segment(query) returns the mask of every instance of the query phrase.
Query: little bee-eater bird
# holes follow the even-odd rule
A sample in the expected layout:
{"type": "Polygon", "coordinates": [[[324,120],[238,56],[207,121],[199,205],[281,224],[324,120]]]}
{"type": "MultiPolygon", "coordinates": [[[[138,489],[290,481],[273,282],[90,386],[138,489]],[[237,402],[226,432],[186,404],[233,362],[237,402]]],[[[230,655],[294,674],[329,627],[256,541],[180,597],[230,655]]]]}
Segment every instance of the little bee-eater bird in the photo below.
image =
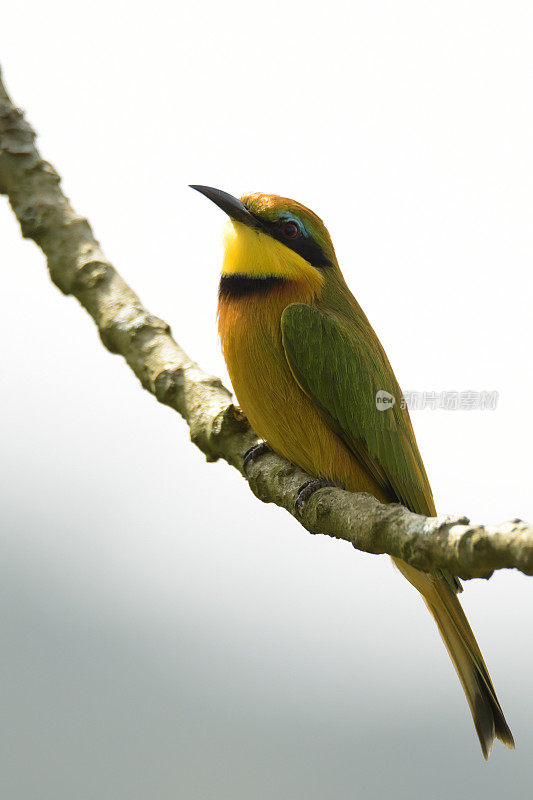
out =
{"type": "MultiPolygon", "coordinates": [[[[317,487],[328,481],[352,491],[367,491],[383,502],[399,502],[414,512],[428,516],[436,515],[435,504],[407,410],[398,401],[384,410],[377,409],[376,394],[380,389],[399,399],[402,395],[389,362],[372,326],[344,281],[327,228],[314,213],[300,203],[279,196],[254,193],[238,199],[225,192],[204,186],[193,186],[229,215],[219,293],[218,316],[220,337],[227,367],[239,404],[259,437],[277,453],[317,478],[317,487]]],[[[515,746],[480,650],[456,594],[462,589],[458,578],[441,570],[426,574],[393,557],[393,563],[422,596],[437,625],[466,695],[485,759],[489,757],[495,737],[510,749],[515,746]]]]}

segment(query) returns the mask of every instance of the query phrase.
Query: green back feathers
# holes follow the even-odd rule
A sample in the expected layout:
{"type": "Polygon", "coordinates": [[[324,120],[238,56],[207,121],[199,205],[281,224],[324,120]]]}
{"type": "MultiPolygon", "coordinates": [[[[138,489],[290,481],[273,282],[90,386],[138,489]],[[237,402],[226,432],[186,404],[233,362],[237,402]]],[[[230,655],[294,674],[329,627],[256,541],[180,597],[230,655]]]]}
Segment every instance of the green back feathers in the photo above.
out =
{"type": "Polygon", "coordinates": [[[366,470],[393,500],[398,500],[415,512],[430,515],[435,513],[431,490],[418,449],[407,409],[401,407],[401,393],[387,358],[366,318],[353,314],[349,319],[333,311],[304,304],[292,304],[285,309],[282,318],[283,345],[290,368],[302,389],[317,405],[331,427],[366,470]],[[395,398],[395,403],[380,410],[379,391],[395,398]]]}

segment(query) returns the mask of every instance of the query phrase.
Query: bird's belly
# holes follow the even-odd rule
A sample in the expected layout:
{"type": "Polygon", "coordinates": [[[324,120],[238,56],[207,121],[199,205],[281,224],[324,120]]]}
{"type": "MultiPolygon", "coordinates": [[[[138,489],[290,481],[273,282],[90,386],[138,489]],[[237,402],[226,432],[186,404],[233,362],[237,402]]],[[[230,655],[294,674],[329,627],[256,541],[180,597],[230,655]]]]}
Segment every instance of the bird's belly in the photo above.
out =
{"type": "Polygon", "coordinates": [[[271,331],[248,329],[240,334],[237,325],[232,331],[225,331],[222,342],[228,370],[238,402],[256,433],[270,445],[274,451],[311,474],[331,480],[352,491],[368,491],[384,501],[390,499],[363,469],[352,454],[326,423],[313,403],[301,389],[294,378],[286,360],[280,335],[275,329],[271,331]]]}

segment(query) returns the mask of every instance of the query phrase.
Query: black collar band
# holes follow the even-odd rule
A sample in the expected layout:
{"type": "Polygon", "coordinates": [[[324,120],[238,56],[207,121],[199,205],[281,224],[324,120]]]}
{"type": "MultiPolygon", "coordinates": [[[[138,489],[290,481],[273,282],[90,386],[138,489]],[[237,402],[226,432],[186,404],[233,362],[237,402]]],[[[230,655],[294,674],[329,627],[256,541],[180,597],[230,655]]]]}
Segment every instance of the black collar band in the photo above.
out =
{"type": "Polygon", "coordinates": [[[271,275],[255,277],[238,273],[232,274],[222,274],[219,286],[219,299],[242,298],[240,297],[263,295],[274,289],[283,285],[287,281],[283,277],[271,275]]]}

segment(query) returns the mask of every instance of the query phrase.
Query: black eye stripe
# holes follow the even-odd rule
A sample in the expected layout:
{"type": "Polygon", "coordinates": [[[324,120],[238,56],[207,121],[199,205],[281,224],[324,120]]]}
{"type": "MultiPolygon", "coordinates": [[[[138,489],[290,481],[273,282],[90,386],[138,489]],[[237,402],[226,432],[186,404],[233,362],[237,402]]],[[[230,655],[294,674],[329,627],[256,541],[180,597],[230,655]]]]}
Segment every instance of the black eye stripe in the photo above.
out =
{"type": "Polygon", "coordinates": [[[298,254],[316,268],[323,268],[331,266],[331,262],[327,257],[320,245],[310,236],[301,235],[300,229],[294,239],[288,238],[283,231],[283,227],[288,224],[293,224],[298,228],[298,224],[289,220],[278,219],[272,222],[262,219],[256,215],[254,215],[260,224],[263,232],[280,241],[286,246],[298,254]]]}
{"type": "Polygon", "coordinates": [[[331,263],[320,246],[312,238],[298,237],[296,240],[287,242],[285,244],[299,254],[313,266],[317,268],[323,268],[331,265],[331,263]]]}
{"type": "Polygon", "coordinates": [[[317,268],[322,268],[330,265],[330,263],[321,247],[310,237],[299,235],[292,239],[287,239],[277,227],[269,231],[270,235],[281,241],[288,247],[300,255],[312,265],[317,268]]]}

